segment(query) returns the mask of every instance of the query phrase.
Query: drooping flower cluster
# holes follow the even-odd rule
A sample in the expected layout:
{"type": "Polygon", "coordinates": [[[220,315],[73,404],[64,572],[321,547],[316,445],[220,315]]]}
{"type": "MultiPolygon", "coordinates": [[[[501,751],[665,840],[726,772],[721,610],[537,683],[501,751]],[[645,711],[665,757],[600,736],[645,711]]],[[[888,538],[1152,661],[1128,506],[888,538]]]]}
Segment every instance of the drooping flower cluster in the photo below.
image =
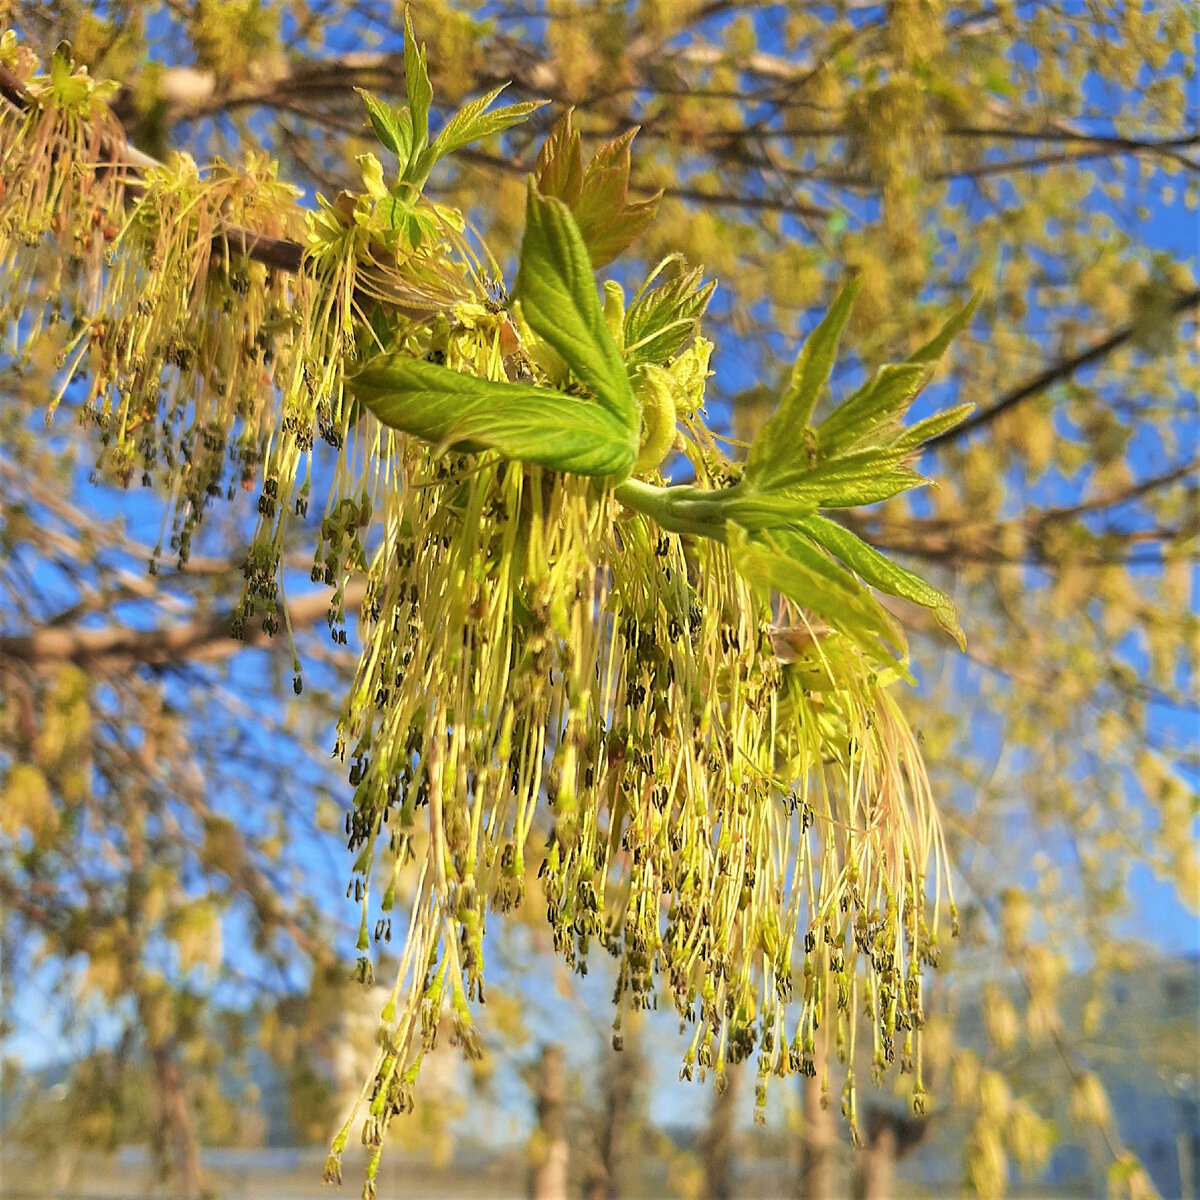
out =
{"type": "MultiPolygon", "coordinates": [[[[490,913],[512,910],[539,880],[556,949],[580,971],[599,950],[617,962],[615,1041],[627,1010],[669,999],[692,1032],[682,1071],[690,1078],[758,1054],[760,1108],[769,1076],[817,1071],[819,1037],[849,1065],[843,1107],[855,1130],[853,1062],[861,1015],[870,1023],[874,1066],[914,1072],[913,1106],[924,1106],[919,1053],[923,969],[938,962],[941,890],[949,884],[943,842],[919,750],[890,688],[905,675],[903,634],[871,589],[923,604],[957,634],[950,602],[821,513],[884,499],[920,481],[907,464],[922,441],[962,418],[957,410],[905,429],[901,421],[966,312],[908,362],[885,367],[819,424],[813,418],[855,290],[847,287],[798,358],[777,412],[739,463],[704,424],[710,347],[698,327],[713,286],[670,261],[628,302],[616,283],[597,293],[592,269],[631,243],[653,211],[628,202],[629,138],[606,147],[585,167],[569,115],[547,140],[530,187],[520,268],[510,300],[497,267],[455,212],[425,200],[419,189],[439,156],[526,116],[528,104],[488,113],[495,94],[466,108],[430,143],[428,80],[410,29],[407,44],[409,106],[394,111],[367,97],[372,125],[401,168],[389,187],[374,156],[362,159],[364,191],[302,214],[266,162],[199,172],[188,159],[134,169],[91,81],[57,58],[48,83],[23,66],[28,105],[0,122],[0,163],[23,182],[0,198],[0,263],[9,267],[8,322],[27,350],[41,337],[29,306],[49,285],[70,304],[60,398],[76,374],[90,381],[79,410],[99,424],[102,467],[126,483],[140,471],[173,498],[180,559],[210,496],[262,482],[239,619],[277,628],[281,558],[288,515],[307,510],[316,437],[338,450],[312,576],[335,589],[331,615],[342,619],[349,585],[362,584],[362,651],[337,740],[355,793],[345,826],[362,907],[359,973],[372,976],[371,942],[390,941],[394,906],[407,906],[398,976],[382,1016],[375,1074],[364,1088],[373,1179],[389,1121],[410,1105],[416,1072],[449,1009],[456,1041],[477,1052],[470,1004],[484,999],[483,934],[490,913]],[[675,456],[694,482],[665,487],[661,470],[675,456]]],[[[25,63],[6,39],[4,63],[25,63]]]]}

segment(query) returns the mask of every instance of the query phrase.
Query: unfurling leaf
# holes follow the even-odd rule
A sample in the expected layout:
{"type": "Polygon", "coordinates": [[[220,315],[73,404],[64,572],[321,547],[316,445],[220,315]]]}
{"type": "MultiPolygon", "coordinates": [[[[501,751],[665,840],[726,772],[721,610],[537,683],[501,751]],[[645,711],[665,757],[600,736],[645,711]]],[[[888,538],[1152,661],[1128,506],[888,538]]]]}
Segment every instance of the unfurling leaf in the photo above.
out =
{"type": "Polygon", "coordinates": [[[383,181],[382,166],[377,157],[369,153],[356,157],[361,169],[364,188],[367,194],[377,201],[388,197],[389,193],[383,181]]]}
{"type": "MultiPolygon", "coordinates": [[[[697,268],[685,272],[654,289],[643,287],[630,306],[624,318],[624,343],[627,363],[632,366],[644,363],[661,364],[674,355],[696,331],[697,325],[716,287],[716,281],[702,283],[702,270],[697,268]]],[[[651,275],[651,279],[671,261],[681,261],[676,257],[664,261],[651,275]]]]}
{"type": "Polygon", "coordinates": [[[584,245],[569,210],[559,201],[538,196],[531,183],[517,285],[525,324],[559,355],[576,378],[595,393],[595,401],[566,395],[553,389],[480,379],[400,354],[381,355],[347,380],[350,390],[385,424],[442,447],[489,448],[509,458],[581,475],[626,478],[633,467],[639,449],[640,417],[624,362],[607,326],[584,245]]]}
{"type": "Polygon", "coordinates": [[[633,437],[635,453],[639,420],[637,408],[623,358],[607,326],[584,241],[568,208],[559,200],[538,195],[531,181],[527,198],[526,223],[516,287],[524,318],[533,332],[561,356],[575,376],[595,393],[598,400],[633,437]]]}
{"type": "Polygon", "coordinates": [[[418,159],[428,145],[429,114],[433,93],[429,78],[425,48],[417,42],[410,15],[406,8],[405,17],[404,50],[406,91],[412,118],[413,138],[410,166],[418,159]]]}
{"type": "Polygon", "coordinates": [[[398,156],[400,185],[419,192],[437,162],[454,151],[494,133],[502,132],[522,122],[546,101],[521,102],[489,113],[488,109],[508,85],[504,84],[467,104],[448,121],[433,143],[429,145],[429,116],[433,93],[428,74],[424,47],[416,42],[410,17],[405,13],[405,68],[409,107],[392,108],[361,88],[355,89],[365,102],[372,127],[380,142],[398,156]]]}
{"type": "Polygon", "coordinates": [[[491,448],[507,458],[585,476],[628,476],[638,448],[626,429],[600,405],[546,388],[484,380],[401,354],[387,354],[373,360],[346,380],[349,390],[384,424],[436,445],[468,451],[491,448]]]}
{"type": "Polygon", "coordinates": [[[504,107],[493,112],[486,111],[508,85],[504,84],[492,90],[479,99],[466,105],[448,121],[439,134],[432,148],[440,158],[494,133],[502,132],[524,121],[528,115],[544,105],[546,101],[527,101],[504,107]]]}
{"type": "Polygon", "coordinates": [[[808,451],[804,434],[823,388],[832,370],[841,334],[861,285],[861,280],[856,276],[844,286],[825,317],[806,341],[793,367],[789,384],[778,410],[763,428],[749,452],[745,477],[759,487],[772,487],[781,476],[795,468],[798,454],[803,457],[808,451]]]}
{"type": "Polygon", "coordinates": [[[906,453],[911,452],[923,444],[960,424],[975,408],[974,403],[965,403],[921,421],[905,430],[892,444],[892,449],[906,453]]]}
{"type": "Polygon", "coordinates": [[[559,199],[570,209],[578,225],[593,266],[598,268],[607,265],[637,240],[653,220],[661,194],[630,203],[628,193],[631,164],[630,147],[637,130],[632,129],[601,146],[589,164],[583,168],[580,135],[572,126],[572,110],[568,110],[548,137],[535,163],[534,182],[539,195],[559,199]]]}
{"type": "Polygon", "coordinates": [[[844,508],[880,502],[925,482],[924,477],[902,464],[904,456],[890,449],[861,452],[825,461],[806,469],[796,466],[769,488],[756,487],[748,479],[720,493],[731,517],[748,528],[768,528],[791,523],[799,517],[821,509],[844,508]]]}
{"type": "Polygon", "coordinates": [[[376,136],[382,145],[398,157],[401,172],[407,167],[412,149],[413,133],[411,113],[406,109],[394,110],[376,97],[363,89],[355,88],[367,106],[369,119],[376,136]]]}
{"type": "Polygon", "coordinates": [[[975,293],[961,310],[950,319],[932,339],[906,360],[909,364],[935,364],[940,359],[955,337],[968,325],[978,306],[980,297],[975,293]]]}
{"type": "Polygon", "coordinates": [[[841,404],[817,428],[818,453],[821,458],[830,458],[866,446],[889,442],[889,435],[895,432],[900,420],[929,378],[929,368],[915,363],[885,364],[867,384],[841,404]]]}

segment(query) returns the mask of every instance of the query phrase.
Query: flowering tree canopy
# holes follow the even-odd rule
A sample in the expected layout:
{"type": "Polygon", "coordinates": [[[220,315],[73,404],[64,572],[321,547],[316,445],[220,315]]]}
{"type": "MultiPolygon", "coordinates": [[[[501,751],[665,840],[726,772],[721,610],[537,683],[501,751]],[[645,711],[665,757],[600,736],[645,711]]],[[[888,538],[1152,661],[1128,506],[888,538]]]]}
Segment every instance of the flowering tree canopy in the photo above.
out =
{"type": "MultiPolygon", "coordinates": [[[[903,626],[879,594],[924,607],[961,642],[953,606],[941,592],[873,549],[828,514],[885,500],[924,482],[910,465],[923,443],[960,423],[968,405],[905,426],[905,415],[972,308],[963,309],[927,345],[831,406],[823,395],[858,286],[850,281],[799,353],[773,416],[746,447],[710,428],[704,397],[714,347],[700,330],[715,285],[672,256],[632,293],[594,276],[646,231],[656,204],[628,193],[632,134],[608,142],[586,164],[568,111],[546,139],[529,182],[519,263],[511,281],[463,214],[422,191],[441,158],[525,119],[536,103],[495,108],[500,88],[465,106],[432,136],[426,57],[408,26],[405,107],[362,96],[385,157],[361,156],[362,187],[306,209],[265,158],[200,169],[184,154],[160,164],[129,149],[107,103],[114,89],[76,68],[64,45],[44,73],[10,33],[0,45],[6,104],[0,122],[0,243],[5,323],[21,360],[54,356],[61,384],[45,415],[66,404],[97,431],[99,477],[157,487],[170,504],[169,550],[183,565],[211,500],[257,490],[259,519],[247,550],[238,625],[274,635],[287,615],[282,549],[288,522],[324,504],[311,577],[332,587],[330,628],[338,641],[359,606],[361,654],[335,743],[353,788],[345,821],[361,915],[358,974],[373,979],[372,943],[390,940],[393,905],[407,905],[397,977],[381,1016],[377,1067],[362,1089],[373,1177],[390,1120],[411,1105],[415,1076],[448,1012],[455,1040],[475,1051],[471,1003],[484,1001],[484,923],[521,902],[536,871],[557,950],[580,971],[596,946],[619,960],[615,1041],[628,1006],[649,1006],[660,985],[692,1032],[682,1071],[716,1073],[757,1053],[760,1109],[769,1076],[817,1072],[819,1040],[850,1064],[842,1106],[855,1136],[855,1038],[872,1039],[874,1069],[912,1072],[912,1105],[922,1112],[922,975],[957,924],[938,812],[895,686],[910,679],[903,626]],[[327,470],[318,439],[336,452],[327,470]]],[[[336,1176],[349,1122],[328,1165],[336,1176]]]]}

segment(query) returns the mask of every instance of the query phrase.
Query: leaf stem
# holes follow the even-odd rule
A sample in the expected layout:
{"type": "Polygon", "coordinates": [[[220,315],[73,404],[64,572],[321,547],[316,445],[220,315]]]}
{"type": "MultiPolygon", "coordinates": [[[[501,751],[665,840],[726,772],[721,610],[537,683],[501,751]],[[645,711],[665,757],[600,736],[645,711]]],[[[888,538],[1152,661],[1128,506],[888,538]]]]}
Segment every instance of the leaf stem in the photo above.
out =
{"type": "Polygon", "coordinates": [[[614,491],[615,498],[627,508],[652,518],[665,530],[679,534],[701,536],[725,544],[726,534],[721,492],[687,486],[662,487],[631,478],[617,485],[614,491]]]}

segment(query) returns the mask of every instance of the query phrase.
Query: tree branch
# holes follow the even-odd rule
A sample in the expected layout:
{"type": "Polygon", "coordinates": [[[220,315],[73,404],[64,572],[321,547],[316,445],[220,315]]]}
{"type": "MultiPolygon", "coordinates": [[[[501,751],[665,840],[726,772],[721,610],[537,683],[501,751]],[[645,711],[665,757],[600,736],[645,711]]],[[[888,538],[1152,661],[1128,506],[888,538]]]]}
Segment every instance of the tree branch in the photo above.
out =
{"type": "MultiPolygon", "coordinates": [[[[990,407],[978,412],[956,427],[931,439],[926,446],[936,447],[957,441],[988,425],[998,417],[1086,367],[1103,359],[1127,343],[1134,337],[1136,330],[1133,325],[1127,325],[1086,350],[1052,365],[1024,383],[1009,391],[990,407]]],[[[1170,305],[1170,314],[1176,318],[1200,306],[1200,288],[1180,294],[1170,305]]]]}
{"type": "MultiPolygon", "coordinates": [[[[29,634],[0,637],[0,662],[21,663],[40,669],[67,662],[90,672],[101,673],[126,670],[136,665],[161,665],[184,662],[210,661],[225,658],[245,646],[263,646],[271,640],[260,629],[248,630],[240,640],[232,634],[233,614],[226,612],[178,626],[145,630],[130,630],[118,628],[92,629],[43,627],[29,634]]],[[[331,599],[328,593],[316,591],[288,603],[287,612],[293,629],[312,625],[327,613],[331,599]]],[[[362,602],[366,584],[356,582],[345,589],[346,604],[352,607],[362,602]]]]}

